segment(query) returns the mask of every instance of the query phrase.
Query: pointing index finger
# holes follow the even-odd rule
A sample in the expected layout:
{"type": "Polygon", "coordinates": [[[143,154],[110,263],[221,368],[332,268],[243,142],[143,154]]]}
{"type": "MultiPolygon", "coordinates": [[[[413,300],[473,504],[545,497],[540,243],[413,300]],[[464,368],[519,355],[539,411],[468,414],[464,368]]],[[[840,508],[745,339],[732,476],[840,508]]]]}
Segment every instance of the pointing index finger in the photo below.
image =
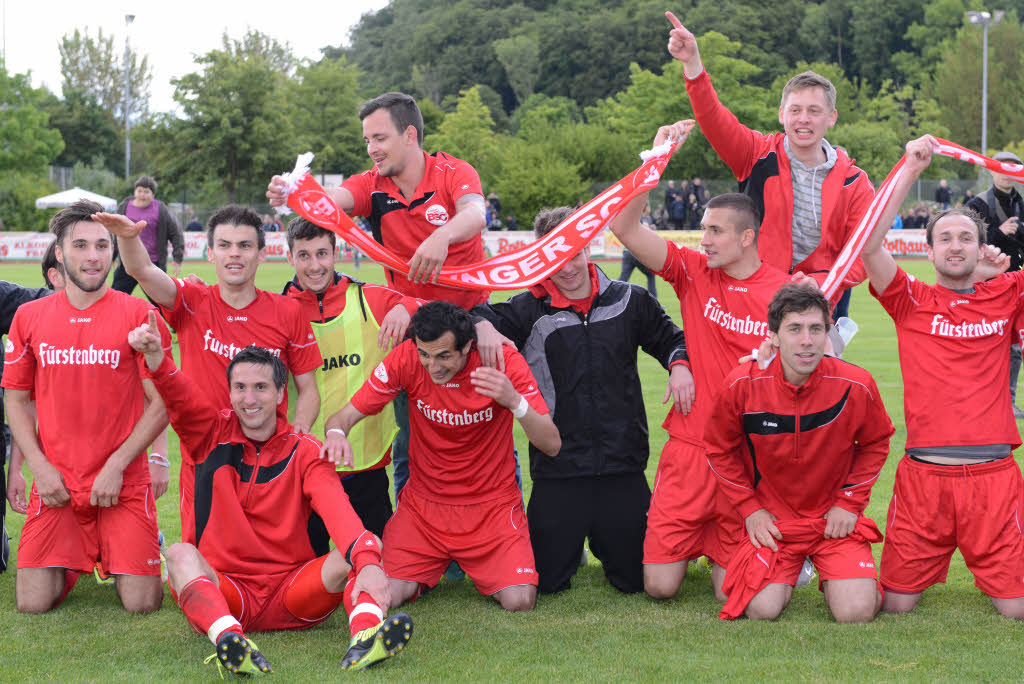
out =
{"type": "Polygon", "coordinates": [[[155,335],[156,331],[157,333],[158,328],[156,316],[156,311],[153,309],[149,309],[148,323],[155,335]]]}
{"type": "Polygon", "coordinates": [[[666,11],[665,15],[673,25],[675,29],[680,29],[684,28],[683,24],[680,21],[671,11],[666,11]]]}

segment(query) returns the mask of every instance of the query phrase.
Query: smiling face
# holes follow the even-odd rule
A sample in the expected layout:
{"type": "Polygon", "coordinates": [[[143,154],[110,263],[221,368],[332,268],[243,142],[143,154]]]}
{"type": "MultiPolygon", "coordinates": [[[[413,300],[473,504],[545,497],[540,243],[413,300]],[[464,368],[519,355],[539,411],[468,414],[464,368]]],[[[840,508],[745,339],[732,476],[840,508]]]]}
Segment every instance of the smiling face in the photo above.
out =
{"type": "Polygon", "coordinates": [[[823,357],[827,339],[828,326],[822,311],[816,307],[802,312],[790,312],[783,317],[778,331],[770,333],[772,344],[779,347],[779,355],[786,380],[795,385],[802,385],[818,365],[823,357]]]}
{"type": "Polygon", "coordinates": [[[795,150],[809,151],[818,149],[828,129],[836,123],[837,111],[829,105],[825,92],[822,87],[815,86],[796,90],[789,93],[779,110],[779,121],[783,126],[791,147],[795,150]]]}
{"type": "Polygon", "coordinates": [[[265,258],[264,250],[259,249],[258,244],[259,237],[257,229],[248,225],[221,224],[214,226],[212,244],[207,250],[207,260],[214,264],[218,282],[222,284],[236,287],[254,283],[256,272],[259,265],[265,258]]]}
{"type": "Polygon", "coordinates": [[[417,347],[419,360],[428,373],[435,384],[442,385],[447,383],[464,368],[473,342],[469,341],[461,351],[455,347],[455,334],[449,330],[445,332],[434,341],[426,342],[416,338],[415,343],[417,347]]]}
{"type": "Polygon", "coordinates": [[[110,234],[101,224],[91,221],[79,221],[68,229],[63,241],[56,249],[57,259],[63,264],[69,287],[74,287],[86,293],[98,292],[105,287],[112,262],[112,240],[110,234]]]}
{"type": "Polygon", "coordinates": [[[241,362],[232,367],[229,381],[230,401],[242,427],[244,434],[251,439],[262,440],[268,439],[275,432],[277,417],[277,406],[284,398],[284,387],[275,387],[271,365],[241,362]]]}
{"type": "Polygon", "coordinates": [[[406,167],[411,156],[420,154],[420,149],[417,143],[415,128],[410,126],[404,131],[398,131],[388,109],[380,108],[365,117],[362,122],[364,140],[367,146],[367,152],[382,177],[399,176],[406,167]]]}
{"type": "Polygon", "coordinates": [[[288,254],[288,261],[295,270],[298,283],[304,290],[308,290],[318,294],[325,292],[334,281],[334,268],[339,256],[339,250],[336,245],[332,245],[329,236],[318,236],[311,239],[295,239],[291,250],[288,254]]]}
{"type": "Polygon", "coordinates": [[[978,225],[965,216],[952,214],[938,219],[931,229],[931,243],[927,249],[928,257],[933,263],[938,276],[938,283],[948,287],[958,288],[970,278],[977,264],[981,250],[978,225]]]}
{"type": "Polygon", "coordinates": [[[571,259],[558,271],[551,276],[552,280],[562,295],[568,299],[573,300],[583,299],[589,296],[592,288],[592,284],[588,265],[589,247],[582,250],[571,259]]]}

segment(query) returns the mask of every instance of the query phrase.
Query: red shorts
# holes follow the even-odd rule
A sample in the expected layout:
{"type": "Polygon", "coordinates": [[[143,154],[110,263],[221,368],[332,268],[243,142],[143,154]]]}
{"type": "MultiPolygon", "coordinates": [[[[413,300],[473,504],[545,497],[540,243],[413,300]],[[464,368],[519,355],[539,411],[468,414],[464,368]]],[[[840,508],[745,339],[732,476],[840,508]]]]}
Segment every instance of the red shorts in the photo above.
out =
{"type": "MultiPolygon", "coordinates": [[[[244,631],[300,630],[309,628],[327,619],[342,602],[343,592],[332,594],[325,589],[321,577],[321,568],[327,556],[323,556],[297,566],[291,570],[270,575],[258,576],[217,573],[219,588],[227,603],[231,613],[240,623],[244,631]]],[[[193,629],[201,633],[206,633],[190,621],[193,629]]]]}
{"type": "Polygon", "coordinates": [[[29,508],[18,549],[18,568],[62,567],[90,574],[98,559],[102,559],[103,568],[107,573],[146,576],[160,576],[160,557],[156,509],[150,485],[125,485],[119,494],[117,506],[103,508],[90,505],[90,491],[71,492],[71,502],[59,508],[50,508],[43,504],[34,486],[30,495],[29,508]]]}
{"type": "Polygon", "coordinates": [[[952,553],[959,547],[980,591],[994,598],[1024,598],[1024,536],[1022,530],[1024,511],[1024,484],[1020,469],[1012,456],[997,461],[965,466],[948,466],[927,464],[904,457],[898,466],[889,512],[881,565],[881,580],[884,587],[900,593],[919,593],[933,584],[945,582],[952,553]]]}
{"type": "Polygon", "coordinates": [[[809,556],[817,571],[820,582],[831,580],[876,578],[876,566],[870,542],[847,538],[837,539],[822,539],[805,543],[786,542],[782,545],[770,577],[770,583],[781,583],[795,586],[805,560],[809,556]]]}
{"type": "Polygon", "coordinates": [[[651,499],[644,545],[644,564],[660,564],[684,561],[705,555],[718,565],[726,567],[744,533],[744,526],[735,509],[720,490],[717,479],[711,470],[703,448],[684,441],[670,437],[662,452],[651,499]]]}
{"type": "Polygon", "coordinates": [[[536,586],[538,581],[527,521],[520,496],[466,505],[441,504],[419,497],[407,487],[403,492],[395,512],[385,527],[383,542],[383,563],[386,574],[391,578],[435,586],[451,561],[455,560],[470,577],[481,594],[490,595],[512,586],[529,585],[536,586]]]}

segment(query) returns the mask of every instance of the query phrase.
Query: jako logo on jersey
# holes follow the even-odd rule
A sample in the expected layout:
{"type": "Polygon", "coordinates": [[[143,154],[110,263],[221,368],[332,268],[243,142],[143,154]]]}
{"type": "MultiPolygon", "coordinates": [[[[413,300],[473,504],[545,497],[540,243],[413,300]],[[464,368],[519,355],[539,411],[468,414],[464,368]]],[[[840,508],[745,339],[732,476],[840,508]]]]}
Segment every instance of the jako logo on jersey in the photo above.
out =
{"type": "Polygon", "coordinates": [[[453,413],[446,409],[435,409],[421,400],[417,400],[417,409],[430,420],[443,425],[456,426],[464,426],[484,422],[490,422],[493,418],[493,407],[488,407],[483,410],[471,413],[465,410],[460,413],[453,413]]]}
{"type": "MultiPolygon", "coordinates": [[[[232,343],[225,343],[214,337],[211,330],[207,329],[204,335],[204,349],[225,357],[231,359],[245,347],[239,347],[232,343]]],[[[264,348],[275,356],[280,358],[282,350],[263,347],[254,340],[251,344],[253,346],[259,346],[264,348]]]]}
{"type": "Polygon", "coordinates": [[[87,348],[58,348],[45,343],[40,343],[38,351],[38,356],[43,368],[49,365],[103,365],[115,369],[119,366],[120,350],[114,349],[97,349],[91,345],[87,348]]]}
{"type": "Polygon", "coordinates": [[[727,289],[730,291],[743,292],[747,292],[748,290],[746,287],[736,286],[729,285],[727,289]]]}
{"type": "Polygon", "coordinates": [[[965,304],[969,303],[969,300],[956,300],[952,302],[951,301],[950,307],[954,307],[961,304],[965,304]]]}
{"type": "Polygon", "coordinates": [[[1004,334],[1004,328],[1009,319],[1001,319],[990,322],[983,318],[980,323],[965,322],[954,324],[947,320],[940,314],[936,314],[933,318],[931,325],[931,334],[956,338],[976,338],[1004,334]]]}
{"type": "Polygon", "coordinates": [[[433,204],[426,209],[425,213],[425,217],[428,222],[434,225],[441,226],[446,224],[449,220],[449,214],[447,210],[444,206],[437,204],[433,204]]]}
{"type": "Polygon", "coordinates": [[[388,375],[385,366],[381,361],[375,369],[373,374],[377,378],[384,383],[388,383],[388,375]]]}
{"type": "Polygon", "coordinates": [[[326,371],[343,367],[356,366],[361,363],[361,356],[358,354],[342,355],[323,359],[322,371],[326,371]]]}
{"type": "Polygon", "coordinates": [[[247,322],[247,317],[243,316],[232,316],[228,315],[226,319],[228,323],[233,322],[247,322]]]}
{"type": "Polygon", "coordinates": [[[714,297],[710,297],[706,303],[704,311],[705,318],[732,332],[747,335],[754,335],[758,337],[766,337],[768,333],[768,322],[752,320],[749,315],[742,319],[737,318],[730,313],[724,310],[714,297]]]}
{"type": "Polygon", "coordinates": [[[92,321],[91,317],[82,317],[78,318],[74,317],[69,318],[69,323],[73,324],[76,323],[88,323],[92,321]]]}

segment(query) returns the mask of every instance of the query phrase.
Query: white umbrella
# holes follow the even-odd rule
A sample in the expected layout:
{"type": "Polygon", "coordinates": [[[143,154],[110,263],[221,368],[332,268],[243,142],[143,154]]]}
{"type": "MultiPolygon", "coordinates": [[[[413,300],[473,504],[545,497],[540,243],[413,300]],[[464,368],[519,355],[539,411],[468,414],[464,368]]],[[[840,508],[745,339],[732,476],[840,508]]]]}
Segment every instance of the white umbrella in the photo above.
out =
{"type": "Polygon", "coordinates": [[[111,198],[76,187],[51,195],[38,198],[35,203],[37,209],[56,208],[61,208],[69,206],[79,200],[89,200],[100,204],[105,210],[112,211],[116,209],[117,205],[117,201],[111,198]]]}

